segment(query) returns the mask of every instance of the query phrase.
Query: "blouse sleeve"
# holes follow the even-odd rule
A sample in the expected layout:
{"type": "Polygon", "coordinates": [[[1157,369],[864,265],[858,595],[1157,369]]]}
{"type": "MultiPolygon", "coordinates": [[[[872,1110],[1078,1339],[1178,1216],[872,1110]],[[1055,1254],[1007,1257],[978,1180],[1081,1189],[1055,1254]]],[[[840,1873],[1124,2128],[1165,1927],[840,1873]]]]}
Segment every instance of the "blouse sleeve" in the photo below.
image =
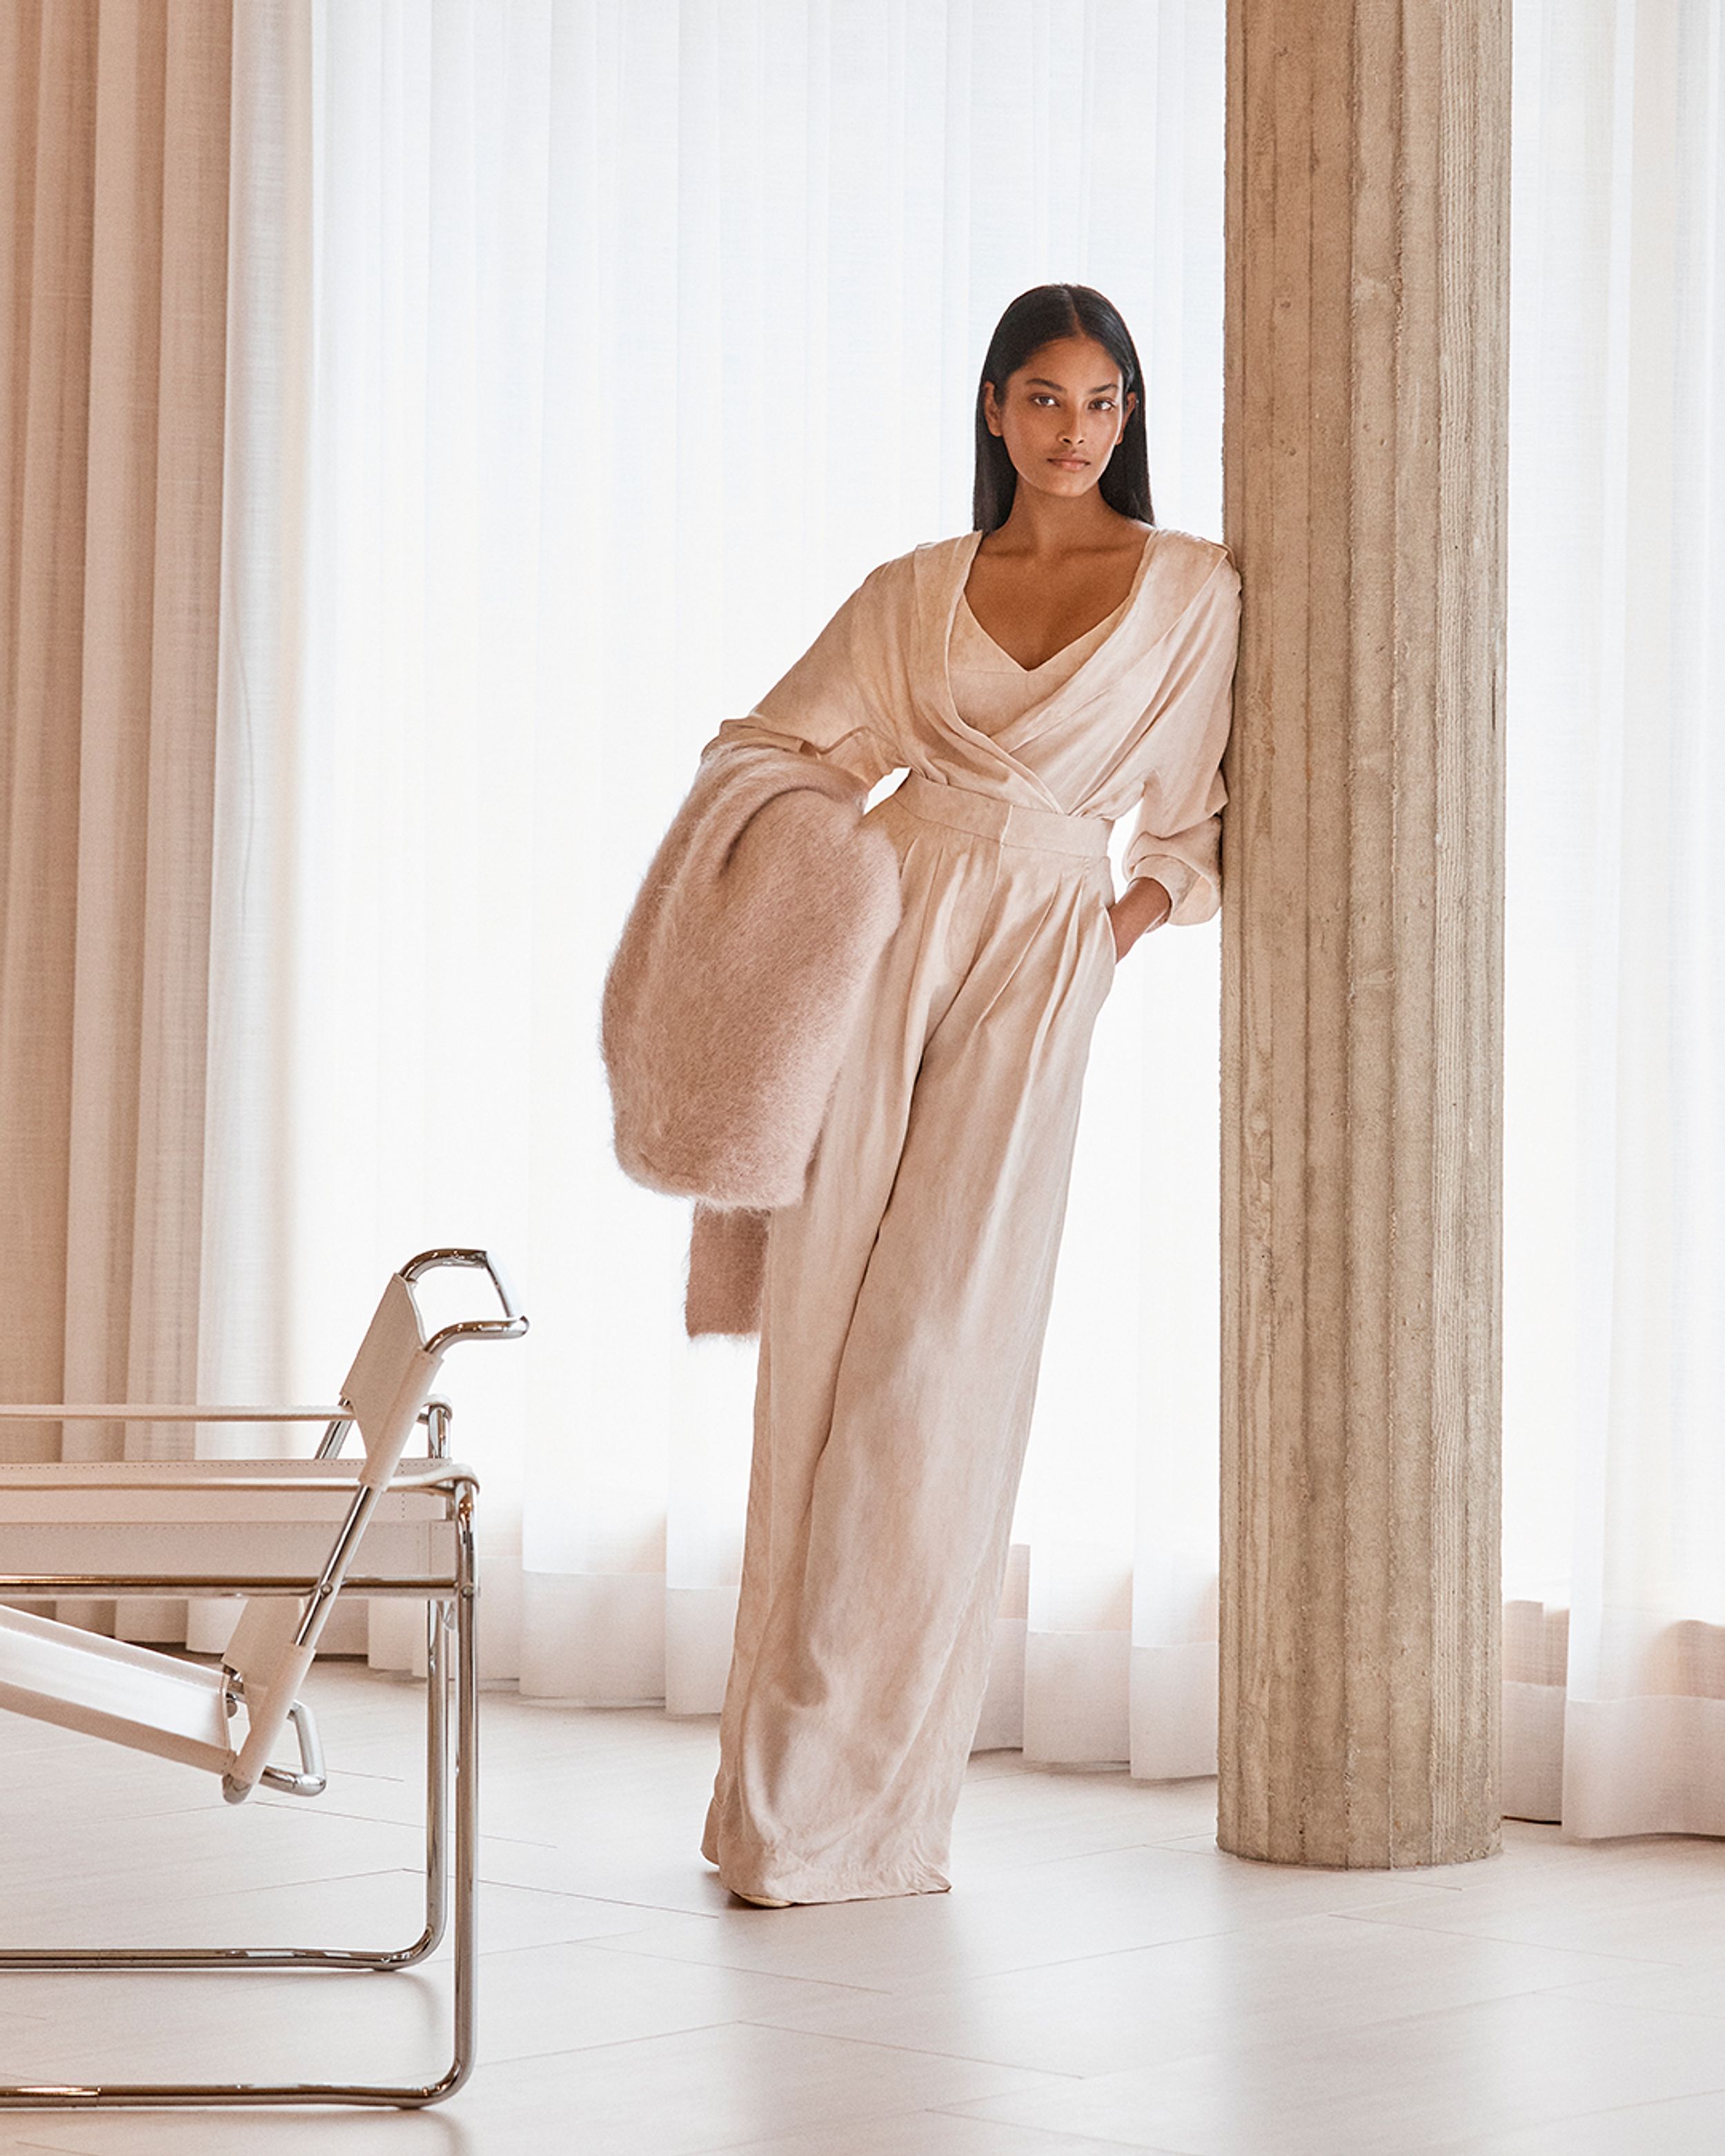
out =
{"type": "Polygon", "coordinates": [[[905,761],[880,722],[892,700],[882,691],[883,674],[891,660],[891,614],[882,586],[888,563],[873,572],[839,608],[805,653],[745,717],[726,721],[703,751],[703,757],[732,746],[765,746],[816,757],[853,773],[864,791],[905,761]]]}
{"type": "Polygon", "coordinates": [[[1219,813],[1227,798],[1219,767],[1230,728],[1240,608],[1240,578],[1230,559],[1224,555],[1177,625],[1174,648],[1149,739],[1156,752],[1123,864],[1127,879],[1153,878],[1167,887],[1173,902],[1169,921],[1175,925],[1194,925],[1212,917],[1219,906],[1219,813]]]}

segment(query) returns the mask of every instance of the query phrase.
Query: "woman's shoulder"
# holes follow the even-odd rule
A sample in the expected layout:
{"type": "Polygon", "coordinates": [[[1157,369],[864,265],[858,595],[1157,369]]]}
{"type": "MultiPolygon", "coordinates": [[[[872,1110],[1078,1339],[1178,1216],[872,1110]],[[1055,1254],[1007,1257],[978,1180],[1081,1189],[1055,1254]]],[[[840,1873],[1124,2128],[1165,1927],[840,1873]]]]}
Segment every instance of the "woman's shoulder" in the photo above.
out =
{"type": "Polygon", "coordinates": [[[938,573],[950,567],[958,557],[974,548],[978,535],[973,531],[918,542],[903,553],[880,563],[870,575],[886,583],[911,585],[931,572],[938,573]]]}
{"type": "Polygon", "coordinates": [[[904,552],[884,561],[870,572],[869,580],[911,579],[929,567],[946,564],[976,545],[979,535],[973,530],[946,536],[917,542],[904,552]]]}
{"type": "Polygon", "coordinates": [[[975,534],[964,534],[954,538],[919,542],[904,552],[881,562],[868,571],[850,593],[853,601],[864,594],[888,595],[896,591],[911,592],[930,569],[943,564],[955,550],[974,539],[975,534]]]}
{"type": "Polygon", "coordinates": [[[1221,542],[1174,527],[1158,526],[1153,528],[1158,552],[1166,552],[1170,560],[1177,559],[1208,577],[1224,564],[1238,576],[1230,552],[1221,542]]]}
{"type": "Polygon", "coordinates": [[[1240,579],[1229,549],[1215,541],[1171,527],[1158,527],[1151,544],[1151,556],[1144,581],[1149,608],[1171,620],[1199,608],[1212,617],[1221,613],[1231,617],[1237,612],[1240,579]]]}
{"type": "Polygon", "coordinates": [[[974,547],[977,536],[974,531],[918,543],[902,553],[880,562],[866,573],[845,604],[867,608],[914,607],[923,595],[942,586],[957,568],[960,557],[974,547]]]}

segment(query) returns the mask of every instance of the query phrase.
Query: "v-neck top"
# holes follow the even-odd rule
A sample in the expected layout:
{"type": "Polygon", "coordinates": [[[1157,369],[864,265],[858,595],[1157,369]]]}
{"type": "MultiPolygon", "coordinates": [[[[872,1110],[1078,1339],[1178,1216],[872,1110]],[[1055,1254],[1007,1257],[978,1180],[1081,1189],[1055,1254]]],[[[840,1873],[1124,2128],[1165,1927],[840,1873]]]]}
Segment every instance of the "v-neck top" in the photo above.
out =
{"type": "Polygon", "coordinates": [[[1132,588],[1119,609],[1038,669],[1023,670],[976,624],[963,596],[983,533],[975,530],[920,547],[870,571],[801,657],[745,717],[725,721],[706,752],[765,749],[814,756],[846,769],[865,790],[897,767],[950,787],[1036,809],[1111,822],[1137,809],[1123,865],[1127,877],[1153,876],[1170,891],[1175,922],[1201,921],[1219,901],[1219,814],[1226,798],[1219,766],[1229,726],[1239,612],[1239,578],[1224,547],[1199,537],[1159,526],[1148,533],[1132,588]]]}
{"type": "Polygon", "coordinates": [[[1026,668],[1005,651],[977,620],[966,595],[961,595],[954,619],[948,652],[948,671],[954,707],[965,724],[993,737],[1062,689],[1109,635],[1130,602],[1124,600],[1100,622],[1034,668],[1026,668]]]}

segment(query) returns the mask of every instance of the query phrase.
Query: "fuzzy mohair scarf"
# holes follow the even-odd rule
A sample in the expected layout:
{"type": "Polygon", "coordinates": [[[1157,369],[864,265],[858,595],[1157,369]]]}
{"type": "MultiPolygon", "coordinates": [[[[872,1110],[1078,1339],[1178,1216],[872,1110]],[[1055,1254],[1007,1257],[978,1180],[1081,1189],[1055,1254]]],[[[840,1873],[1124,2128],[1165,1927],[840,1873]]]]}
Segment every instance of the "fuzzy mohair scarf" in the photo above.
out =
{"type": "Polygon", "coordinates": [[[612,1095],[616,1154],[627,1174],[653,1189],[697,1200],[685,1320],[691,1334],[757,1331],[768,1215],[800,1198],[826,1107],[875,963],[897,924],[901,906],[896,855],[885,835],[864,827],[855,775],[813,757],[757,745],[710,748],[646,874],[608,971],[602,1004],[601,1045],[612,1095]]]}

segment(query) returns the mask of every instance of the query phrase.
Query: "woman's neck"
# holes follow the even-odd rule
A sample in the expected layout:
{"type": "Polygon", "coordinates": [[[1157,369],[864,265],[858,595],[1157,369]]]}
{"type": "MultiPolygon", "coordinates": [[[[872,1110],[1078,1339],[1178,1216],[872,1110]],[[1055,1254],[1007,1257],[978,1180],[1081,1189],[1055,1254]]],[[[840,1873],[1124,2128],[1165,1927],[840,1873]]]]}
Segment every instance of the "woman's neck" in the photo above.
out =
{"type": "Polygon", "coordinates": [[[1041,495],[1020,481],[1007,521],[988,536],[989,552],[1017,553],[1032,558],[1046,558],[1128,547],[1142,541],[1144,527],[1111,508],[1094,490],[1076,501],[1041,495]]]}

